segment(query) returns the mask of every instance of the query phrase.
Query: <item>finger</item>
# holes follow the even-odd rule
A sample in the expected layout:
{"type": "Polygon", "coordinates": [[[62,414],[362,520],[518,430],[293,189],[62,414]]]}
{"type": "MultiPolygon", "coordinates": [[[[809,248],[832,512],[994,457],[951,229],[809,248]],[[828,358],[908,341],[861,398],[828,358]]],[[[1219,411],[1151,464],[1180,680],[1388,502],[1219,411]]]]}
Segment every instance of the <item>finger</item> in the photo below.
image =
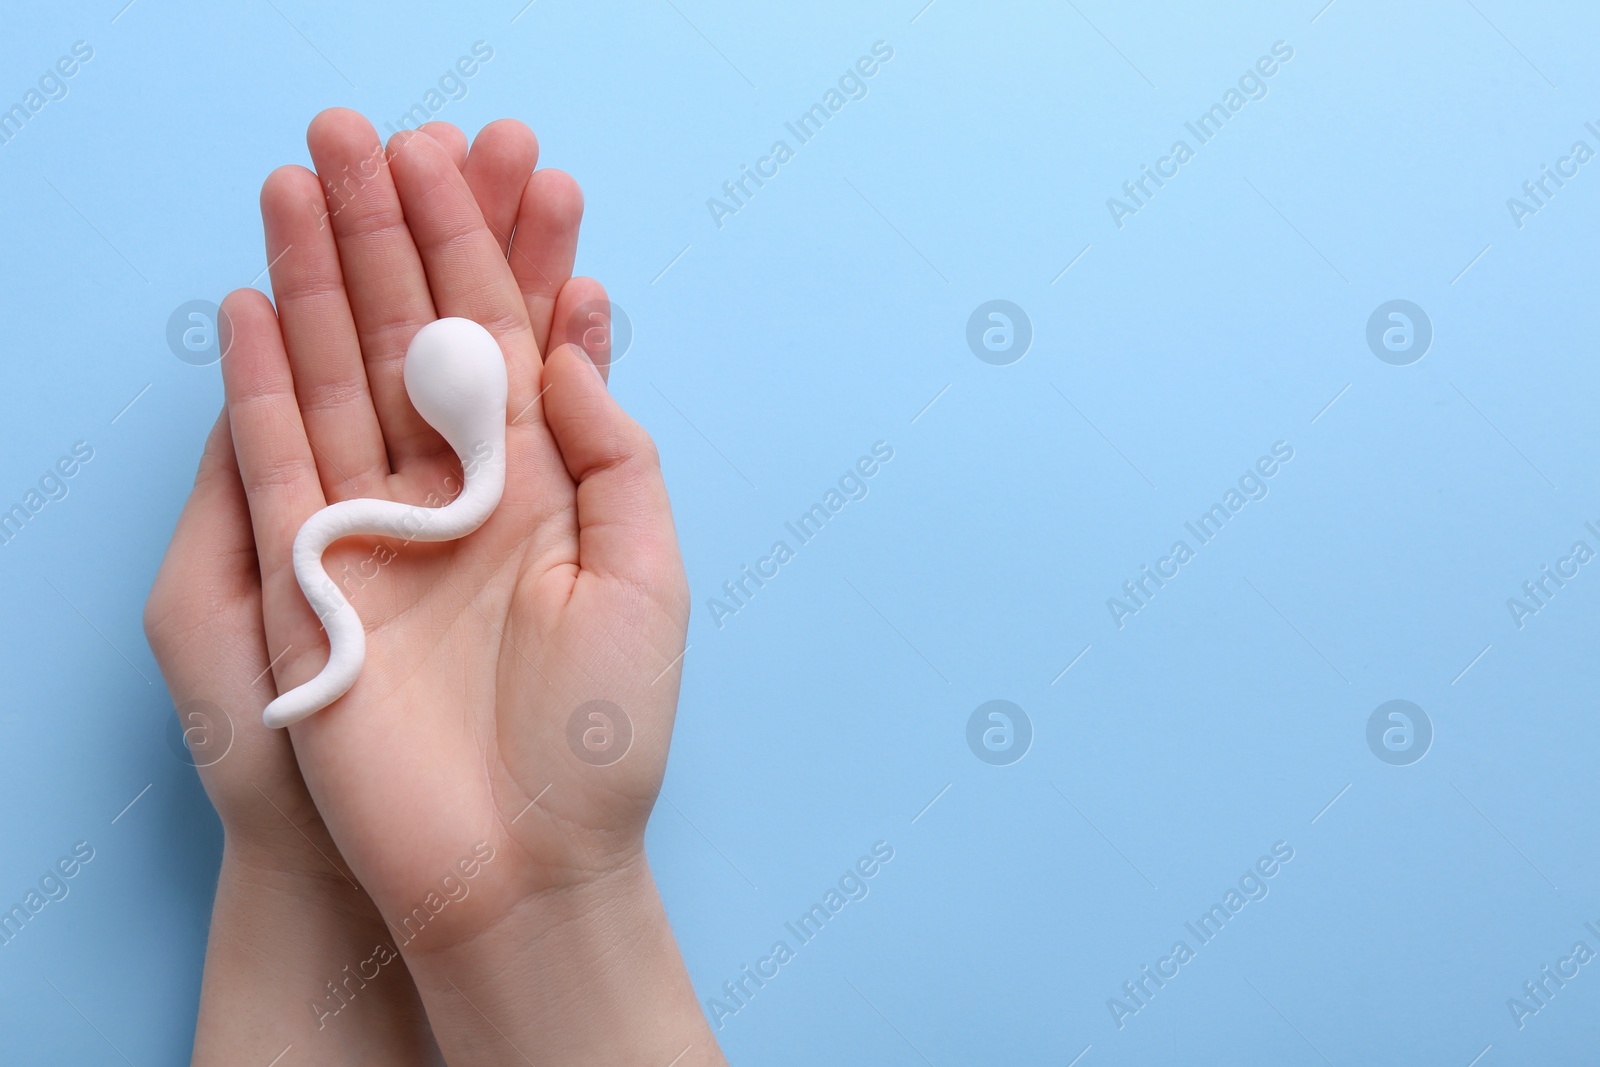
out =
{"type": "Polygon", "coordinates": [[[440,316],[461,316],[479,323],[494,335],[506,356],[509,384],[508,403],[513,411],[521,411],[536,393],[538,354],[535,339],[514,280],[464,178],[440,146],[425,135],[409,131],[398,134],[390,141],[389,159],[404,215],[424,264],[433,302],[440,316]]]}
{"type": "Polygon", "coordinates": [[[231,598],[260,586],[255,543],[251,530],[249,509],[237,460],[227,408],[223,407],[209,435],[196,473],[193,489],[179,518],[168,553],[207,575],[217,594],[231,598]]]}
{"type": "Polygon", "coordinates": [[[663,574],[671,573],[678,551],[668,498],[655,445],[644,429],[623,411],[605,387],[596,370],[578,347],[568,344],[553,350],[543,370],[549,388],[543,399],[546,420],[577,489],[580,568],[651,589],[663,574]]]}
{"type": "Polygon", "coordinates": [[[225,355],[222,366],[228,416],[241,479],[247,499],[264,594],[293,585],[292,542],[303,520],[325,504],[312,454],[296,403],[293,379],[275,313],[264,295],[252,288],[233,291],[223,302],[221,320],[225,355]]]}
{"type": "Polygon", "coordinates": [[[541,352],[547,352],[560,343],[550,338],[554,303],[573,270],[583,210],[583,195],[576,181],[564,172],[548,168],[534,172],[521,194],[509,258],[514,277],[525,303],[541,352]]]}
{"type": "Polygon", "coordinates": [[[458,169],[464,169],[468,158],[469,146],[465,133],[451,123],[435,120],[417,128],[432,137],[446,149],[458,169]]]}
{"type": "Polygon", "coordinates": [[[603,381],[608,382],[614,353],[610,302],[604,286],[593,278],[578,277],[569,280],[562,288],[555,301],[551,319],[551,332],[548,344],[551,351],[563,344],[571,343],[581,348],[600,372],[603,381]]]}
{"type": "Polygon", "coordinates": [[[196,473],[193,488],[177,523],[168,553],[185,562],[202,561],[205,571],[224,580],[224,593],[238,592],[260,581],[255,565],[255,545],[250,529],[248,508],[232,438],[227,408],[223,408],[210,431],[196,473]]]}
{"type": "Polygon", "coordinates": [[[484,217],[500,246],[502,257],[507,254],[511,246],[518,209],[523,192],[534,171],[539,151],[537,138],[524,123],[513,119],[501,119],[481,129],[473,144],[462,171],[484,217]]]}
{"type": "MultiPolygon", "coordinates": [[[[387,449],[391,469],[400,470],[410,459],[434,454],[445,447],[441,439],[416,412],[405,391],[403,376],[404,353],[416,331],[436,317],[424,269],[400,206],[386,154],[372,126],[361,115],[343,108],[320,112],[308,129],[307,142],[326,194],[328,219],[334,234],[352,314],[366,368],[369,388],[387,449]]],[[[447,159],[448,152],[427,134],[413,135],[447,159]]]]}
{"type": "Polygon", "coordinates": [[[374,408],[333,236],[320,222],[326,204],[316,175],[300,166],[284,166],[273,172],[262,186],[261,207],[274,296],[302,419],[317,462],[323,493],[330,500],[366,495],[389,473],[388,457],[374,408]]]}

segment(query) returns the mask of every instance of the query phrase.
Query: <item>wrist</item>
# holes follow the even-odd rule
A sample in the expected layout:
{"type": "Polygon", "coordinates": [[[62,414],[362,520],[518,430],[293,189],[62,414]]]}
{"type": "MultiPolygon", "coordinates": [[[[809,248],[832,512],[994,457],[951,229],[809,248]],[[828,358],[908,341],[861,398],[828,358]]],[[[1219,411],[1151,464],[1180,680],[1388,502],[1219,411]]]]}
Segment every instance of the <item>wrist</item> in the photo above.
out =
{"type": "Polygon", "coordinates": [[[438,1060],[416,991],[379,916],[364,893],[331,870],[329,875],[274,866],[271,853],[258,853],[231,842],[225,846],[207,949],[194,1054],[196,1064],[270,1061],[291,1045],[313,1062],[432,1064],[438,1060]],[[390,947],[386,966],[378,965],[384,944],[390,947]]]}
{"type": "Polygon", "coordinates": [[[235,832],[225,825],[222,864],[219,873],[219,897],[223,887],[306,905],[349,909],[364,919],[375,917],[376,911],[330,841],[319,844],[297,834],[293,839],[235,832]]]}
{"type": "Polygon", "coordinates": [[[476,935],[440,948],[402,947],[439,1044],[452,1065],[516,1063],[537,1053],[539,1064],[556,1066],[670,1062],[679,1067],[725,1064],[697,1002],[644,855],[636,859],[583,882],[526,896],[476,935]]]}
{"type": "Polygon", "coordinates": [[[226,790],[207,784],[224,831],[223,873],[257,877],[288,887],[291,883],[309,892],[319,885],[353,887],[356,882],[303,785],[298,779],[287,784],[273,781],[247,789],[234,780],[226,790]]]}

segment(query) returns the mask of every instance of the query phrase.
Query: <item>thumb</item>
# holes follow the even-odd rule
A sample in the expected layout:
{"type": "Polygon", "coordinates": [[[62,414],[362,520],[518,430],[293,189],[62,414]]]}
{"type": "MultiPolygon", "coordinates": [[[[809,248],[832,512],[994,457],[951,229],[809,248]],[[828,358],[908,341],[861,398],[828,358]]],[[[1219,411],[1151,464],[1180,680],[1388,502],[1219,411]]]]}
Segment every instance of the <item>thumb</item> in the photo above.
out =
{"type": "Polygon", "coordinates": [[[547,391],[543,399],[546,419],[568,471],[575,482],[579,531],[579,561],[581,569],[642,586],[659,599],[667,590],[666,584],[681,572],[680,557],[658,451],[648,433],[623,410],[609,392],[597,368],[577,345],[568,343],[556,348],[546,359],[543,371],[547,391]]]}

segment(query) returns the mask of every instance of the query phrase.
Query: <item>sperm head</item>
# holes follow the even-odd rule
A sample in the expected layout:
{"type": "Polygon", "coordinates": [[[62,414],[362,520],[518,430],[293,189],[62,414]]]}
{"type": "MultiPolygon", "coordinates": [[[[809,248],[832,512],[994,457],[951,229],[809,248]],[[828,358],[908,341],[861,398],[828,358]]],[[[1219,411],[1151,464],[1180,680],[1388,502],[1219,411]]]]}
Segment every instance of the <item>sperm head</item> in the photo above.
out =
{"type": "Polygon", "coordinates": [[[480,324],[460,317],[438,319],[419,330],[407,350],[403,377],[411,400],[420,415],[444,437],[460,457],[467,457],[476,445],[487,442],[499,447],[504,435],[507,397],[507,375],[504,356],[493,336],[480,324]]]}

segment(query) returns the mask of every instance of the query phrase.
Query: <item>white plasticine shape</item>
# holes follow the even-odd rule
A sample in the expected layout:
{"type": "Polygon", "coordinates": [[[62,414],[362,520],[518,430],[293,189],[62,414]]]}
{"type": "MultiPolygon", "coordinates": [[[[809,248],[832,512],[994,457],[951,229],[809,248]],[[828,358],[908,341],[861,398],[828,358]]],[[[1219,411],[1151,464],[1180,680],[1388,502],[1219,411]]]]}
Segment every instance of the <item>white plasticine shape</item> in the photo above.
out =
{"type": "Polygon", "coordinates": [[[499,503],[504,489],[507,382],[505,359],[494,337],[480,324],[464,318],[441,318],[421,328],[407,349],[403,373],[408,395],[419,414],[444,437],[462,462],[464,487],[457,498],[443,507],[431,508],[369,498],[342,501],[320,509],[303,524],[293,543],[293,566],[298,583],[328,633],[329,662],[317,676],[268,703],[262,721],[268,728],[283,728],[318,711],[340,698],[355,684],[364,661],[366,644],[362,621],[322,565],[321,555],[332,542],[351,535],[382,535],[410,541],[438,542],[463,538],[483,524],[499,503]]]}

